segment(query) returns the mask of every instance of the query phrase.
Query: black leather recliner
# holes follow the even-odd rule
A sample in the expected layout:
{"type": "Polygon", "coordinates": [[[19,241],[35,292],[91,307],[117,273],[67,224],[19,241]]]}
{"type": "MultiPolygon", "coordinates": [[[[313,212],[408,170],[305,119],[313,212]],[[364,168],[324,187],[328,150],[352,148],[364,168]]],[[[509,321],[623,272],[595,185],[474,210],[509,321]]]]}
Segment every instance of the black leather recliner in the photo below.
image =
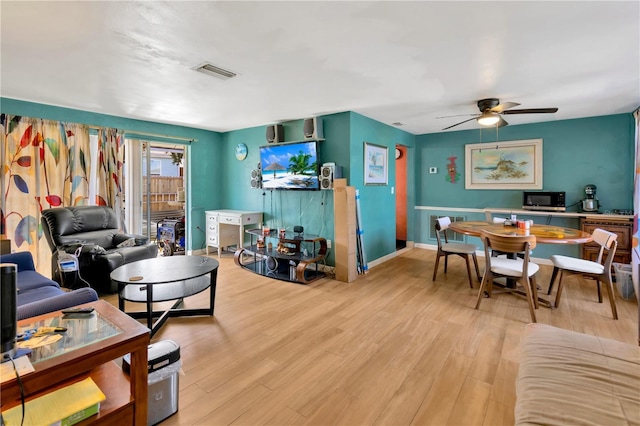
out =
{"type": "Polygon", "coordinates": [[[52,251],[52,274],[54,280],[64,285],[64,280],[58,265],[59,249],[68,253],[78,253],[79,273],[82,280],[88,282],[92,288],[101,293],[117,293],[117,286],[111,282],[110,273],[121,265],[140,260],[156,257],[159,251],[155,244],[149,243],[148,238],[140,235],[128,234],[123,233],[119,230],[116,215],[113,209],[105,206],[77,206],[73,207],[54,208],[42,211],[42,225],[44,234],[52,251]]]}

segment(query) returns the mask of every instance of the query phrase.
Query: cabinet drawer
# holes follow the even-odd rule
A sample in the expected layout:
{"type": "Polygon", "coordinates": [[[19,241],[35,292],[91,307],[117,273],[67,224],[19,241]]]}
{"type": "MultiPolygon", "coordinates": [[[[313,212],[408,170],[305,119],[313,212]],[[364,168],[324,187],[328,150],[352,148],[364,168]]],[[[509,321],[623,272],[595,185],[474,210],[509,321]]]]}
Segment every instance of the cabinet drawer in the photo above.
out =
{"type": "Polygon", "coordinates": [[[218,221],[218,215],[216,214],[207,214],[206,216],[206,220],[207,224],[216,223],[217,225],[218,221]]]}
{"type": "Polygon", "coordinates": [[[248,214],[243,214],[241,217],[241,221],[243,225],[252,224],[257,224],[261,222],[262,220],[262,214],[260,213],[246,213],[248,214]]]}
{"type": "Polygon", "coordinates": [[[207,244],[217,246],[218,242],[218,240],[217,235],[207,235],[207,244]]]}
{"type": "Polygon", "coordinates": [[[241,216],[234,216],[220,215],[219,218],[219,223],[221,224],[225,224],[240,225],[241,223],[241,216]]]}
{"type": "MultiPolygon", "coordinates": [[[[582,230],[589,233],[593,233],[596,228],[600,228],[616,234],[617,236],[618,250],[630,250],[631,246],[631,236],[632,228],[631,223],[613,223],[604,221],[600,222],[596,221],[588,221],[584,220],[582,224],[582,230]]],[[[593,242],[586,244],[589,246],[599,247],[597,243],[593,242]]]]}

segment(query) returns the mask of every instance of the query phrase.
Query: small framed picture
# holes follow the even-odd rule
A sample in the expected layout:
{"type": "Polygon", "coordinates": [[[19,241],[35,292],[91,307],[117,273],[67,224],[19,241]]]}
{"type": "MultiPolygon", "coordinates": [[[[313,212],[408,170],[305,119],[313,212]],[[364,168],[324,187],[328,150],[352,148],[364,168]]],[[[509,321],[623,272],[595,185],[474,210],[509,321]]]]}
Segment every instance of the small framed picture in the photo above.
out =
{"type": "Polygon", "coordinates": [[[388,185],[388,148],[383,146],[372,144],[364,141],[364,185],[388,185]]]}

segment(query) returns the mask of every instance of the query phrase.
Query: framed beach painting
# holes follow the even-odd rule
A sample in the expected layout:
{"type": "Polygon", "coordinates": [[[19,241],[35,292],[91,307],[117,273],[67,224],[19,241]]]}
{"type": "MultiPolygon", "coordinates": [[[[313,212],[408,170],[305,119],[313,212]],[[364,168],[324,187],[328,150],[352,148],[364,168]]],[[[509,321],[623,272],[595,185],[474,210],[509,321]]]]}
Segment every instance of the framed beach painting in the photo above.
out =
{"type": "Polygon", "coordinates": [[[491,143],[471,144],[465,145],[465,189],[510,189],[514,190],[529,189],[542,189],[543,185],[542,172],[542,139],[530,139],[532,140],[509,141],[491,143]]]}
{"type": "Polygon", "coordinates": [[[388,148],[386,147],[364,142],[364,185],[388,185],[388,148]]]}

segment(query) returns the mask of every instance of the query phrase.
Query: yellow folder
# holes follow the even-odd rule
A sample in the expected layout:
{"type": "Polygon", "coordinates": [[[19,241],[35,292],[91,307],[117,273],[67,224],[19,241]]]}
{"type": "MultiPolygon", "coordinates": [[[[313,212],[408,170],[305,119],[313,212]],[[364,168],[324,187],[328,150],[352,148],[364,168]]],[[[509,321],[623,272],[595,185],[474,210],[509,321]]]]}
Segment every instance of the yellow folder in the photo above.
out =
{"type": "MultiPolygon", "coordinates": [[[[107,398],[90,377],[81,381],[49,393],[25,403],[25,412],[24,425],[72,425],[98,412],[100,402],[107,398]]],[[[20,425],[22,417],[22,406],[18,405],[2,413],[6,426],[20,425]]]]}

